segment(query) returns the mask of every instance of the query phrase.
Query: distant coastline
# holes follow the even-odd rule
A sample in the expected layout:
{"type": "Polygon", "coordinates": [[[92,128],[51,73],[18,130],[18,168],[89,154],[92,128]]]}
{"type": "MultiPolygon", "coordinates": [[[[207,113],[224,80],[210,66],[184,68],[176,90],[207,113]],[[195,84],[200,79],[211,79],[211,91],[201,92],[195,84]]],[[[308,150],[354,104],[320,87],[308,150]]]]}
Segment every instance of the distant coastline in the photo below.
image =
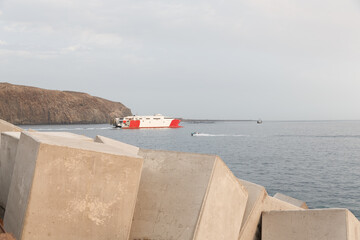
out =
{"type": "Polygon", "coordinates": [[[230,119],[228,120],[224,119],[226,120],[218,119],[189,119],[179,118],[182,122],[195,123],[207,123],[224,122],[256,122],[256,120],[230,120],[230,119]]]}

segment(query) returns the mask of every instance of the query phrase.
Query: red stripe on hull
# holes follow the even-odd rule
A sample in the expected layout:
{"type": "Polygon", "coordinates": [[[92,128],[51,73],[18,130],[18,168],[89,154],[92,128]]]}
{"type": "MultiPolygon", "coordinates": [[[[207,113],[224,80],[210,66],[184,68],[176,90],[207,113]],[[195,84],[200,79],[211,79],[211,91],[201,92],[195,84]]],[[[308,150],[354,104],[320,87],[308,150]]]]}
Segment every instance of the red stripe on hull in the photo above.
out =
{"type": "Polygon", "coordinates": [[[179,126],[180,120],[176,119],[175,119],[171,121],[171,123],[169,127],[172,128],[178,128],[179,126]]]}
{"type": "Polygon", "coordinates": [[[170,124],[169,126],[152,127],[141,127],[140,120],[130,120],[130,123],[128,127],[121,127],[124,129],[132,129],[149,128],[182,128],[182,126],[179,126],[179,124],[181,121],[182,120],[174,119],[173,119],[170,124]]]}
{"type": "Polygon", "coordinates": [[[135,128],[127,127],[122,127],[122,129],[138,129],[147,128],[145,129],[154,128],[181,128],[184,126],[169,127],[171,126],[167,126],[163,127],[133,127],[135,128]]]}
{"type": "Polygon", "coordinates": [[[140,120],[131,120],[130,123],[129,128],[139,128],[140,126],[140,120]]]}

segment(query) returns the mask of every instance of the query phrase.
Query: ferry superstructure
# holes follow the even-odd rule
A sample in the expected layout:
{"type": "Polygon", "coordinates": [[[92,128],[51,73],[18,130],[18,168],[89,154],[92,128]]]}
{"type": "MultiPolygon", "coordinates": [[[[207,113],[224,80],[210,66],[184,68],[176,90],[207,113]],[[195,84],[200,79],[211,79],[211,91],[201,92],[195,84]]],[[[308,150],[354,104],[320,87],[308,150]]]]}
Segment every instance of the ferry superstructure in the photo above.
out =
{"type": "Polygon", "coordinates": [[[138,115],[123,117],[125,118],[115,118],[113,122],[113,126],[127,129],[151,128],[180,128],[179,124],[181,120],[173,118],[164,117],[164,116],[160,114],[155,114],[157,115],[147,116],[136,116],[138,115]]]}

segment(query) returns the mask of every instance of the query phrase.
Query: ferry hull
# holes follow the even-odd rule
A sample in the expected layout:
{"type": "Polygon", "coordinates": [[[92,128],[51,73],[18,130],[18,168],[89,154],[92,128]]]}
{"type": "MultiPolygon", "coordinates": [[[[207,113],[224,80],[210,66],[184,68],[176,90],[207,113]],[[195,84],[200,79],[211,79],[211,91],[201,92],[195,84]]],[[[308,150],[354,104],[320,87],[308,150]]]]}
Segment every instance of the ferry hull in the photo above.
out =
{"type": "Polygon", "coordinates": [[[179,126],[180,122],[181,121],[177,119],[173,119],[170,123],[165,125],[157,124],[142,123],[140,120],[132,120],[131,119],[130,124],[128,127],[126,126],[121,127],[124,129],[132,129],[149,128],[180,128],[183,126],[179,126]]]}
{"type": "Polygon", "coordinates": [[[160,115],[157,115],[153,116],[132,116],[126,117],[122,119],[115,119],[113,124],[115,127],[119,127],[125,129],[130,129],[151,128],[180,128],[183,126],[179,126],[181,120],[178,119],[166,118],[160,115]]]}

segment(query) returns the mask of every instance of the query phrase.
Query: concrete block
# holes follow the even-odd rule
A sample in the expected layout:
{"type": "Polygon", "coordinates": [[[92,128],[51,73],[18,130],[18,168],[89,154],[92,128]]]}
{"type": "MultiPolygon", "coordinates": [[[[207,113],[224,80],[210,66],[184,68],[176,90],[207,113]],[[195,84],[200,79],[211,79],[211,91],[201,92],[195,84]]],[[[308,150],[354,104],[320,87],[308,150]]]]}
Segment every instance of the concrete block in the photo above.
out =
{"type": "Polygon", "coordinates": [[[360,222],[353,216],[351,212],[346,209],[316,209],[318,210],[294,211],[276,211],[264,212],[262,222],[262,240],[320,240],[324,239],[329,240],[360,240],[360,222]]]}
{"type": "Polygon", "coordinates": [[[130,239],[162,239],[203,240],[226,240],[237,239],[239,233],[248,195],[244,188],[220,158],[214,155],[210,155],[140,149],[138,154],[144,158],[144,166],[131,230],[130,239]]]}
{"type": "MultiPolygon", "coordinates": [[[[21,132],[2,132],[0,136],[1,141],[0,146],[0,205],[4,210],[6,207],[7,199],[12,176],[15,159],[18,143],[20,136],[21,132]]],[[[0,217],[3,218],[3,216],[0,217]]]]}
{"type": "Polygon", "coordinates": [[[242,225],[239,236],[239,240],[261,240],[261,218],[262,212],[266,211],[275,210],[293,210],[301,209],[298,207],[274,198],[269,196],[268,195],[264,187],[244,180],[239,181],[244,185],[248,192],[249,196],[244,216],[242,225]]]}
{"type": "Polygon", "coordinates": [[[116,146],[125,151],[138,154],[144,158],[143,170],[139,190],[130,236],[130,240],[145,239],[169,240],[173,239],[190,240],[222,240],[237,239],[239,233],[248,195],[245,189],[235,177],[220,158],[214,155],[210,155],[142,149],[110,139],[98,136],[97,141],[116,146]]]}
{"type": "Polygon", "coordinates": [[[94,141],[99,143],[103,143],[111,146],[116,147],[120,149],[125,153],[132,156],[138,156],[139,148],[135,146],[131,145],[105,137],[99,135],[95,137],[94,141]]]}
{"type": "Polygon", "coordinates": [[[247,189],[248,193],[248,203],[247,201],[244,217],[242,221],[242,224],[239,236],[239,240],[255,240],[260,239],[261,235],[261,214],[263,210],[263,206],[266,196],[267,198],[267,193],[264,187],[244,180],[240,180],[243,186],[247,189]]]}
{"type": "Polygon", "coordinates": [[[9,132],[11,131],[16,132],[20,132],[24,130],[8,122],[1,119],[0,120],[0,132],[9,132]]]}
{"type": "Polygon", "coordinates": [[[71,138],[54,136],[47,134],[35,132],[23,132],[19,141],[6,209],[4,222],[6,231],[13,233],[17,240],[58,240],[62,239],[75,240],[83,239],[94,240],[113,239],[128,240],[140,178],[143,159],[126,155],[119,149],[103,144],[71,138]]]}
{"type": "Polygon", "coordinates": [[[308,209],[308,207],[306,203],[306,202],[291,197],[280,193],[276,193],[273,197],[283,201],[299,207],[304,209],[308,209]]]}
{"type": "MultiPolygon", "coordinates": [[[[10,185],[11,181],[17,148],[20,137],[21,132],[2,132],[1,137],[2,141],[0,141],[0,206],[5,209],[10,185]]],[[[93,141],[93,139],[85,136],[67,132],[38,132],[38,134],[41,134],[53,136],[63,137],[76,139],[84,141],[93,141]]]]}

